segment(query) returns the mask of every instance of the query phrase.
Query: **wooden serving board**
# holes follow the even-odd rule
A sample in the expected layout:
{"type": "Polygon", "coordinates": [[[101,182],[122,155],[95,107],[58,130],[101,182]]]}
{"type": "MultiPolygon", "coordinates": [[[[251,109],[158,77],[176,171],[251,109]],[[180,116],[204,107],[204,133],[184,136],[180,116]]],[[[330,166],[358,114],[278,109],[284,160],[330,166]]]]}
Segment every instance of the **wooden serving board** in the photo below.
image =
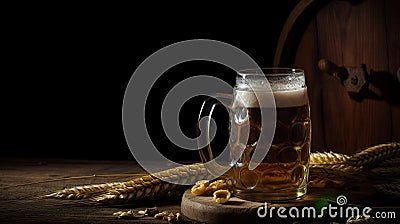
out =
{"type": "Polygon", "coordinates": [[[241,222],[246,223],[255,222],[252,218],[257,219],[257,210],[259,207],[264,205],[263,203],[246,201],[233,196],[226,204],[218,204],[214,202],[212,196],[198,196],[191,194],[190,190],[187,190],[184,194],[182,200],[181,206],[181,210],[182,214],[191,219],[202,222],[211,223],[237,223],[241,222]]]}
{"type": "MultiPolygon", "coordinates": [[[[181,204],[181,213],[188,218],[199,222],[212,223],[274,223],[284,221],[290,221],[280,219],[275,212],[274,216],[271,219],[268,213],[265,218],[259,218],[257,212],[258,208],[266,206],[264,202],[254,202],[245,200],[232,196],[226,204],[216,204],[211,196],[198,196],[191,194],[190,190],[187,190],[183,196],[181,204]]],[[[369,201],[371,193],[359,191],[346,191],[344,192],[337,189],[325,188],[309,188],[307,194],[302,198],[280,203],[267,203],[269,210],[272,206],[276,208],[283,207],[299,207],[297,208],[313,206],[324,198],[328,197],[333,200],[340,195],[346,195],[350,203],[362,203],[363,199],[369,201]]]]}
{"type": "MultiPolygon", "coordinates": [[[[268,223],[268,216],[264,218],[259,218],[257,212],[258,208],[266,206],[264,202],[254,202],[245,200],[232,196],[228,202],[224,204],[218,204],[213,200],[212,196],[198,196],[191,194],[190,190],[187,190],[182,197],[181,210],[182,214],[189,218],[200,222],[213,223],[268,223]]],[[[268,203],[268,207],[277,207],[304,206],[308,205],[312,206],[314,202],[314,196],[310,195],[300,199],[280,204],[268,203]]],[[[263,210],[259,211],[263,213],[263,210]]]]}

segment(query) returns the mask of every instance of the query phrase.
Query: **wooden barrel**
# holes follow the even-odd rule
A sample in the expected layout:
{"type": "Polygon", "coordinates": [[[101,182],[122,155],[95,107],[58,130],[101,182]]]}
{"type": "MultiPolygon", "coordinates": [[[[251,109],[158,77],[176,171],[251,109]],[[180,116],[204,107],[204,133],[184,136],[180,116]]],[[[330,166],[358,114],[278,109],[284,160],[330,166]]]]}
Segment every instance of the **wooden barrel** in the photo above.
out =
{"type": "MultiPolygon", "coordinates": [[[[326,151],[330,150],[350,154],[372,145],[392,141],[400,141],[400,105],[383,100],[367,99],[358,102],[350,97],[345,87],[332,77],[321,72],[317,66],[319,59],[325,58],[340,65],[360,67],[361,64],[365,64],[368,70],[387,72],[395,78],[400,66],[400,1],[396,0],[333,1],[301,0],[291,13],[282,31],[277,47],[274,66],[286,66],[302,68],[305,70],[311,107],[312,127],[312,151],[326,151]]],[[[394,97],[400,98],[400,95],[394,97]]]]}

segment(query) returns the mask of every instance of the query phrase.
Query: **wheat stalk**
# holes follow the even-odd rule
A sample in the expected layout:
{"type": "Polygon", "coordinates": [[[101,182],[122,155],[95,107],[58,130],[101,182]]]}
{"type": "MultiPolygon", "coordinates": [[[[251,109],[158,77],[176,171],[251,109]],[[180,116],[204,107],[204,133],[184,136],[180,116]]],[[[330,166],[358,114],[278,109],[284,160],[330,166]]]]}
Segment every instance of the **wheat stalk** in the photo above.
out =
{"type": "Polygon", "coordinates": [[[308,182],[307,186],[313,188],[323,188],[328,186],[329,187],[343,187],[346,183],[346,182],[341,180],[327,179],[328,178],[314,176],[314,178],[310,178],[309,182],[308,182]]]}
{"type": "Polygon", "coordinates": [[[394,158],[382,161],[378,164],[379,166],[386,167],[399,167],[400,165],[400,157],[396,157],[394,158]]]}
{"type": "Polygon", "coordinates": [[[313,164],[334,164],[346,162],[350,157],[350,156],[344,154],[331,152],[316,152],[310,154],[310,163],[313,164]]]}
{"type": "Polygon", "coordinates": [[[310,164],[310,169],[316,169],[320,168],[322,169],[339,170],[350,174],[354,173],[358,173],[363,170],[363,168],[362,166],[358,167],[354,166],[350,166],[346,164],[310,164]]]}
{"type": "Polygon", "coordinates": [[[380,144],[366,149],[356,154],[349,159],[346,163],[347,163],[352,166],[370,166],[376,163],[386,159],[400,156],[400,143],[388,143],[386,144],[380,144]]]}
{"type": "Polygon", "coordinates": [[[96,185],[89,185],[70,188],[55,192],[45,196],[50,197],[64,199],[88,199],[93,202],[101,204],[113,204],[148,199],[153,199],[175,194],[181,192],[181,189],[185,189],[186,187],[179,185],[168,183],[178,181],[183,184],[190,184],[202,179],[207,179],[210,177],[206,168],[201,163],[186,165],[144,176],[125,182],[108,183],[96,185]]]}
{"type": "Polygon", "coordinates": [[[159,172],[151,175],[147,175],[140,178],[137,178],[128,182],[123,186],[111,189],[105,193],[90,199],[93,202],[100,204],[117,204],[143,200],[160,198],[177,194],[180,194],[185,187],[181,185],[168,183],[181,180],[185,183],[193,183],[199,180],[208,179],[209,175],[207,170],[204,166],[204,164],[199,163],[197,164],[187,165],[159,172]]]}
{"type": "Polygon", "coordinates": [[[350,178],[359,177],[363,176],[361,171],[363,170],[363,167],[359,167],[349,166],[345,164],[310,164],[310,175],[320,176],[333,179],[345,179],[350,178]]]}
{"type": "Polygon", "coordinates": [[[378,185],[374,185],[375,188],[381,193],[394,196],[396,197],[400,197],[400,182],[396,182],[394,183],[382,184],[378,185]]]}
{"type": "Polygon", "coordinates": [[[178,193],[176,192],[183,186],[164,182],[149,175],[146,176],[130,181],[130,183],[125,185],[118,188],[114,188],[109,190],[105,193],[91,198],[89,200],[98,204],[121,204],[134,201],[139,201],[147,199],[155,199],[174,194],[178,193]]]}
{"type": "Polygon", "coordinates": [[[112,183],[96,184],[82,186],[78,186],[61,190],[44,196],[47,197],[52,198],[67,199],[83,199],[91,197],[94,195],[100,194],[114,187],[118,187],[123,186],[123,182],[116,182],[112,183]]]}
{"type": "Polygon", "coordinates": [[[155,177],[156,178],[161,179],[168,182],[175,182],[179,181],[181,183],[185,185],[194,183],[197,181],[210,177],[210,176],[207,169],[206,168],[203,163],[196,163],[189,165],[185,165],[171,169],[166,170],[152,174],[150,175],[155,177]]]}
{"type": "Polygon", "coordinates": [[[379,178],[380,176],[387,177],[396,177],[400,176],[400,167],[378,167],[370,170],[370,171],[373,175],[377,175],[379,178]]]}

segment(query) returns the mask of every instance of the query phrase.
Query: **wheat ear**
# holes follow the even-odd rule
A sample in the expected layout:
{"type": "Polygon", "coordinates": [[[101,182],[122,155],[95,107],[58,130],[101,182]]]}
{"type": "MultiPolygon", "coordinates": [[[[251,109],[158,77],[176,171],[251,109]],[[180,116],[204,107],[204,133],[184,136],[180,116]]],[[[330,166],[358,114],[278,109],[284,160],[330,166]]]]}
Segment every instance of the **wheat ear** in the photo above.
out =
{"type": "Polygon", "coordinates": [[[336,164],[345,162],[351,157],[349,156],[344,154],[331,152],[316,152],[310,154],[310,163],[313,164],[336,164]]]}
{"type": "Polygon", "coordinates": [[[151,175],[147,175],[130,181],[125,183],[120,187],[110,189],[106,193],[90,198],[90,201],[99,204],[118,204],[151,199],[151,200],[181,193],[183,189],[187,188],[186,186],[169,183],[170,182],[174,182],[180,180],[187,184],[193,183],[199,180],[205,179],[209,179],[210,177],[206,168],[200,163],[187,165],[159,172],[151,175]]]}
{"type": "Polygon", "coordinates": [[[314,175],[327,177],[335,179],[344,179],[357,176],[363,176],[361,175],[362,173],[363,167],[348,166],[349,165],[343,164],[310,164],[310,175],[314,175]]]}
{"type": "Polygon", "coordinates": [[[375,164],[376,163],[386,159],[400,156],[400,143],[388,143],[386,144],[380,144],[366,149],[356,154],[349,159],[346,163],[353,166],[370,166],[375,164]]]}
{"type": "Polygon", "coordinates": [[[186,165],[148,175],[147,175],[124,182],[108,183],[73,187],[55,192],[45,196],[50,197],[64,199],[88,199],[92,202],[103,204],[125,203],[125,202],[159,198],[162,197],[182,193],[181,189],[186,189],[185,184],[190,184],[202,179],[208,179],[211,177],[203,164],[199,163],[196,164],[186,165]],[[178,182],[184,185],[171,184],[170,182],[178,182]]]}
{"type": "Polygon", "coordinates": [[[400,197],[400,183],[398,182],[394,182],[396,183],[382,184],[373,186],[381,193],[394,196],[396,197],[400,197]]]}
{"type": "Polygon", "coordinates": [[[115,182],[113,183],[95,184],[91,185],[79,186],[74,187],[65,189],[46,195],[44,196],[47,197],[51,198],[68,199],[83,199],[91,197],[94,195],[103,193],[112,188],[115,187],[123,186],[123,182],[115,182]]]}
{"type": "Polygon", "coordinates": [[[394,158],[382,161],[379,164],[379,166],[384,167],[399,167],[400,165],[400,157],[396,157],[394,158]]]}
{"type": "Polygon", "coordinates": [[[398,167],[378,167],[370,170],[371,173],[379,177],[381,176],[384,177],[396,177],[400,176],[400,168],[398,167]]]}

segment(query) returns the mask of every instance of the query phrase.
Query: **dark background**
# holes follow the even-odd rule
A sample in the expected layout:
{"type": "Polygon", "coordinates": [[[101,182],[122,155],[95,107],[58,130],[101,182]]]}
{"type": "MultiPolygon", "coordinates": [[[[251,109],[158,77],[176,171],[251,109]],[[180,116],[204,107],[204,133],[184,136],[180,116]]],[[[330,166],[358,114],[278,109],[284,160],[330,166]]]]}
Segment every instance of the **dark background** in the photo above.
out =
{"type": "MultiPolygon", "coordinates": [[[[133,159],[125,140],[122,125],[122,105],[125,89],[131,76],[139,64],[150,55],[161,48],[180,41],[191,39],[212,39],[222,41],[237,47],[249,54],[262,67],[272,66],[276,45],[284,22],[297,1],[266,1],[261,5],[236,6],[236,10],[225,6],[195,2],[188,5],[170,6],[156,5],[119,6],[101,5],[81,6],[29,5],[4,7],[6,14],[3,20],[3,62],[0,80],[1,113],[0,122],[0,148],[2,156],[21,157],[93,159],[133,159]]],[[[165,73],[153,88],[148,99],[147,124],[154,143],[163,154],[174,160],[198,160],[198,152],[188,152],[169,143],[162,131],[159,116],[163,97],[174,84],[188,77],[207,74],[221,78],[233,85],[235,80],[235,72],[221,65],[209,62],[190,62],[173,67],[165,73]]],[[[187,103],[181,112],[180,117],[183,132],[191,137],[195,137],[196,120],[200,106],[201,97],[187,103]]]]}

